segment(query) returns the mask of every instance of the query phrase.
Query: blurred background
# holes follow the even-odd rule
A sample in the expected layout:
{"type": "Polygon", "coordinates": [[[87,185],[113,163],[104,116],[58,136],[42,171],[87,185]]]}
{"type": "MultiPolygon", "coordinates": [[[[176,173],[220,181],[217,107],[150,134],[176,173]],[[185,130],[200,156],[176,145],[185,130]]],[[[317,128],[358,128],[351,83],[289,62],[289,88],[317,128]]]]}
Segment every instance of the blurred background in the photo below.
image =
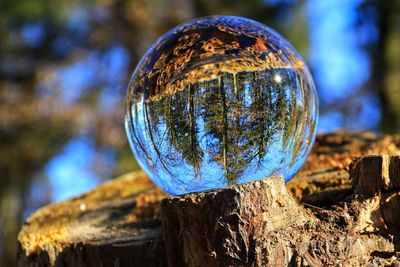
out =
{"type": "Polygon", "coordinates": [[[279,32],[294,45],[307,62],[314,76],[320,99],[320,132],[327,132],[340,128],[386,132],[399,132],[400,125],[400,1],[338,0],[333,1],[321,0],[298,1],[294,0],[86,0],[79,1],[66,0],[0,0],[0,266],[13,266],[16,252],[16,237],[22,222],[37,208],[50,202],[59,201],[91,189],[103,181],[138,168],[127,144],[123,124],[124,101],[128,79],[141,56],[157,38],[171,28],[191,18],[216,14],[244,16],[267,24],[279,32]]]}

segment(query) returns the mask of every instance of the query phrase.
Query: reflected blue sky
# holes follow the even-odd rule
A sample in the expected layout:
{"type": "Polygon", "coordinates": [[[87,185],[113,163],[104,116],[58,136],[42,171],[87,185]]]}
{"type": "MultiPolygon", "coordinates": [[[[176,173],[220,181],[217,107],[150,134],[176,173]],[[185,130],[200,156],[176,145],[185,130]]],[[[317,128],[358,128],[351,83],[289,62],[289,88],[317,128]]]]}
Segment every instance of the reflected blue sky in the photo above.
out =
{"type": "MultiPolygon", "coordinates": [[[[309,55],[304,55],[312,71],[318,89],[321,107],[319,131],[326,132],[339,128],[360,129],[370,129],[377,130],[380,119],[380,101],[373,92],[366,91],[363,86],[369,80],[371,63],[367,54],[363,47],[368,43],[375,42],[379,34],[376,27],[376,15],[373,10],[369,11],[367,19],[361,20],[357,9],[362,0],[337,0],[333,1],[311,0],[304,5],[304,11],[309,27],[310,48],[309,55]],[[351,97],[354,104],[354,112],[345,112],[339,103],[351,97]]],[[[116,41],[107,47],[87,51],[69,64],[55,68],[54,83],[38,85],[38,92],[49,94],[59,93],[60,105],[73,105],[83,96],[93,90],[100,92],[97,112],[101,113],[116,109],[123,109],[123,106],[117,106],[125,96],[127,73],[133,69],[128,49],[116,41]],[[56,83],[60,88],[53,88],[56,83]]],[[[54,202],[87,191],[108,177],[115,164],[112,148],[105,151],[94,144],[89,133],[85,132],[86,136],[78,136],[68,142],[59,154],[49,161],[44,169],[49,179],[54,202]],[[110,172],[100,174],[91,168],[100,154],[110,172]]],[[[111,15],[108,9],[97,7],[80,7],[70,11],[66,24],[70,34],[57,37],[51,47],[55,53],[61,56],[69,55],[77,44],[86,41],[90,28],[91,21],[106,21],[111,15]]],[[[45,23],[32,21],[22,26],[19,33],[23,42],[32,47],[38,47],[43,41],[45,23]]],[[[296,0],[265,0],[267,4],[292,3],[296,0]]]]}

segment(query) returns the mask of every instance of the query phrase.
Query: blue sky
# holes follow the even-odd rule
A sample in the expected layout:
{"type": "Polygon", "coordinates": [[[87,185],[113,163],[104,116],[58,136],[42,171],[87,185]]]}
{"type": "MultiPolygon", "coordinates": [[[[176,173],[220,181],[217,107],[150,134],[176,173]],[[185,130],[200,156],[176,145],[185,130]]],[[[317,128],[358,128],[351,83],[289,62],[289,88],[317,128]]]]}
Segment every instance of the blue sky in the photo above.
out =
{"type": "MultiPolygon", "coordinates": [[[[359,24],[357,8],[362,0],[337,0],[333,1],[319,0],[311,0],[306,2],[303,10],[308,21],[310,41],[309,64],[316,82],[319,95],[322,113],[320,117],[319,131],[326,132],[339,128],[377,129],[380,119],[380,101],[374,93],[365,91],[363,86],[370,76],[371,62],[364,48],[365,44],[376,41],[379,34],[375,26],[376,16],[372,10],[368,19],[359,24]],[[352,115],[344,114],[337,104],[349,98],[354,97],[354,106],[360,111],[352,115]],[[349,124],[349,116],[354,123],[349,124]],[[334,108],[327,109],[330,105],[334,108]]],[[[61,85],[60,105],[69,105],[79,100],[80,96],[96,86],[101,86],[99,112],[106,112],[111,109],[122,108],[116,106],[125,95],[126,85],[125,76],[128,71],[132,70],[134,66],[129,66],[129,57],[128,50],[116,41],[103,51],[91,50],[82,58],[68,65],[57,67],[56,74],[57,83],[61,85]]],[[[84,132],[68,142],[58,155],[49,161],[45,169],[46,174],[49,178],[53,194],[53,200],[58,201],[81,193],[94,187],[109,175],[115,163],[112,149],[106,150],[96,147],[88,132],[84,132]],[[110,172],[99,174],[90,167],[100,154],[110,172]]],[[[89,12],[84,9],[77,9],[72,12],[67,24],[71,32],[82,37],[88,34],[89,26],[88,21],[89,12]]],[[[27,44],[33,47],[40,45],[44,37],[43,25],[39,22],[30,22],[21,28],[20,35],[27,44]]],[[[66,53],[74,46],[74,40],[69,36],[61,36],[54,42],[53,49],[61,54],[66,53]]],[[[272,4],[283,0],[268,0],[272,4]]],[[[286,0],[289,4],[295,0],[286,0]]]]}

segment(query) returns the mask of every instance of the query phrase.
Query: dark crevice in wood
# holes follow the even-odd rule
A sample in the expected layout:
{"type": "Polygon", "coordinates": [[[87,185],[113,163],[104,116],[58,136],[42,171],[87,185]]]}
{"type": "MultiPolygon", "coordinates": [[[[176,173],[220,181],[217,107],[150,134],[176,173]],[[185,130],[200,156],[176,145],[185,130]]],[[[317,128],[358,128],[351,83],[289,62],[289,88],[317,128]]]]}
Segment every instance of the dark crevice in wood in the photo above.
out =
{"type": "Polygon", "coordinates": [[[19,235],[18,266],[201,266],[365,266],[369,264],[380,266],[399,266],[400,244],[400,235],[398,231],[400,224],[400,158],[395,156],[383,156],[399,154],[400,136],[378,135],[372,133],[340,131],[332,134],[318,135],[313,151],[302,169],[295,178],[285,185],[280,177],[270,177],[264,180],[212,191],[173,198],[169,198],[152,184],[142,172],[134,173],[111,181],[80,197],[44,207],[30,216],[19,235]]]}

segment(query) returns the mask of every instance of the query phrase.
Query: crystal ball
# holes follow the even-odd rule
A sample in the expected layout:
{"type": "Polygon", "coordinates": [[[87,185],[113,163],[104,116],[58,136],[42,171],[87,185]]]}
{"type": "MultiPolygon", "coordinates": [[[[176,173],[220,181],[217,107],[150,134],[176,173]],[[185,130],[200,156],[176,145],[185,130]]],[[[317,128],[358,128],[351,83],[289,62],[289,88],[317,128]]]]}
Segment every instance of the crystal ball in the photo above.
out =
{"type": "Polygon", "coordinates": [[[314,83],[309,71],[303,60],[289,42],[271,28],[252,20],[230,16],[216,16],[192,20],[174,28],[158,39],[142,58],[132,76],[128,89],[126,105],[125,126],[130,146],[138,162],[155,184],[171,195],[177,195],[208,190],[265,178],[272,175],[282,174],[286,181],[291,179],[304,163],[315,139],[318,114],[318,102],[314,83]]]}

